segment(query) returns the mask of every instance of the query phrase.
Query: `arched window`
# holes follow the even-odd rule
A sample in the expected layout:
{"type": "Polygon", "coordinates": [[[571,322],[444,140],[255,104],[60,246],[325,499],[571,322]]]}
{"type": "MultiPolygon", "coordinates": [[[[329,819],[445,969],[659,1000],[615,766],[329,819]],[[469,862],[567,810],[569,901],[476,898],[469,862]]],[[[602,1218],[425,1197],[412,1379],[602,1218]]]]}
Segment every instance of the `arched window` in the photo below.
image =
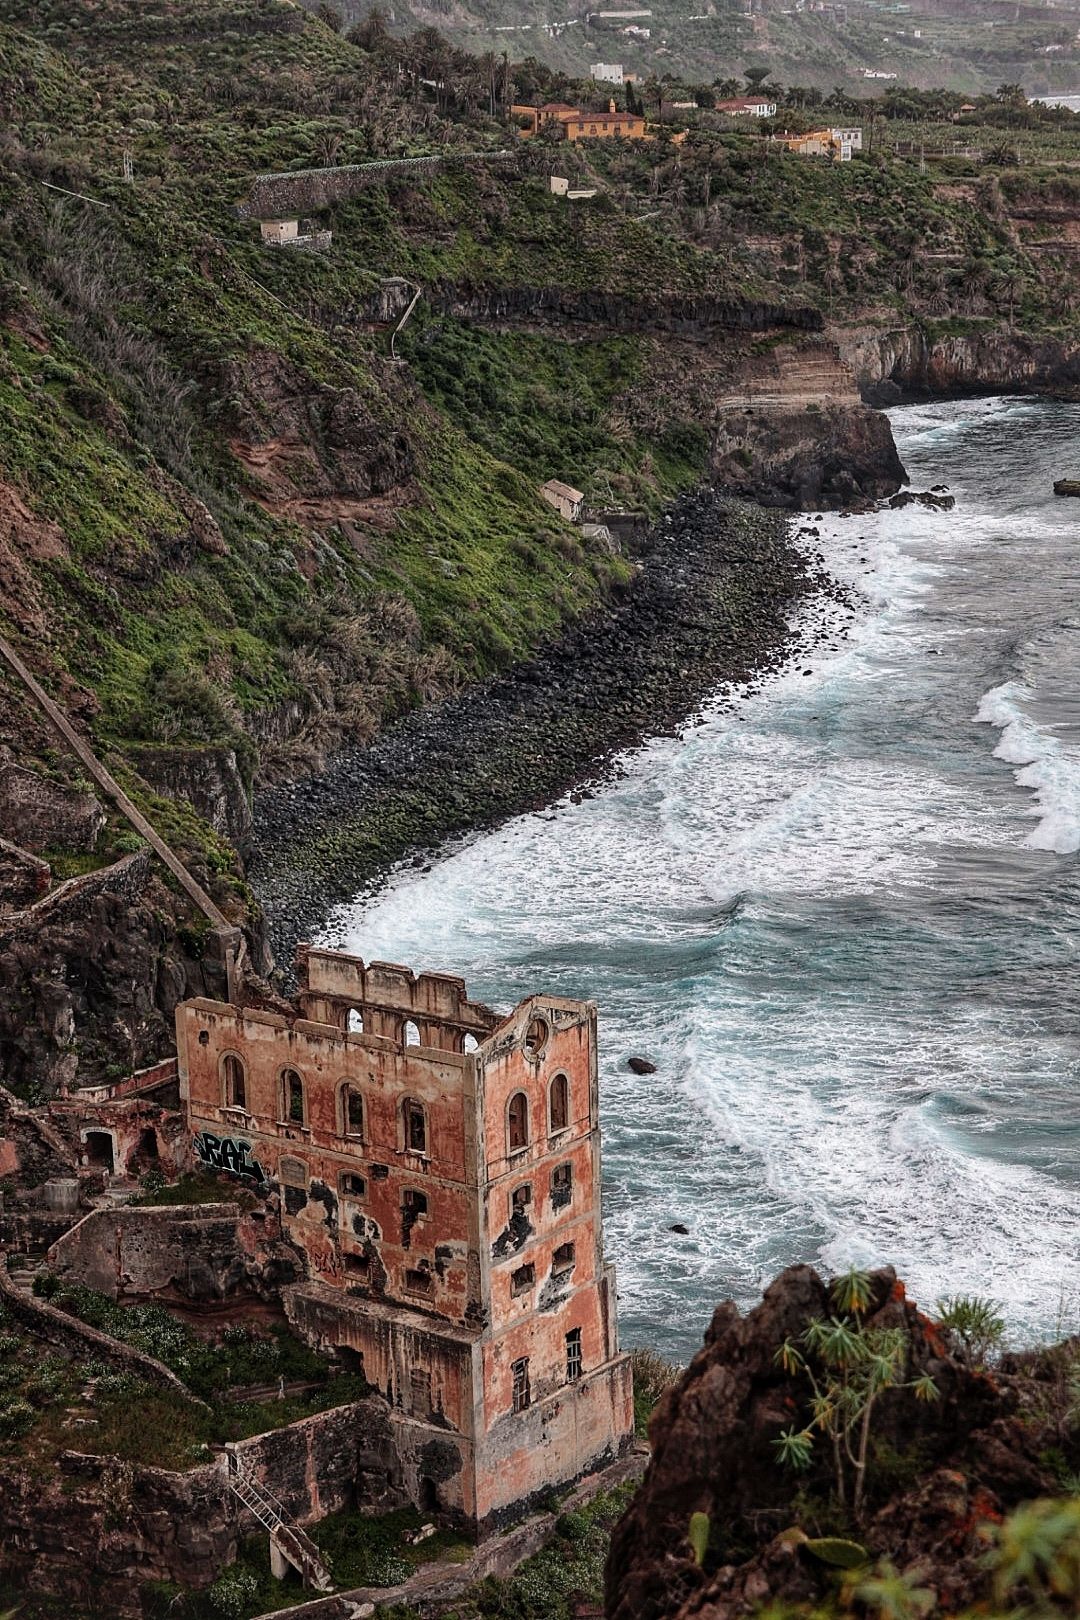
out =
{"type": "Polygon", "coordinates": [[[469,1032],[464,1036],[464,1053],[469,1054],[476,1052],[479,1044],[477,1038],[469,1032]]]}
{"type": "Polygon", "coordinates": [[[246,1075],[244,1063],[238,1055],[230,1053],[225,1055],[222,1061],[222,1071],[224,1102],[226,1107],[246,1108],[246,1075]]]}
{"type": "Polygon", "coordinates": [[[403,1101],[402,1113],[404,1132],[404,1147],[408,1152],[427,1153],[427,1136],[426,1113],[422,1103],[408,1098],[403,1101]]]}
{"type": "Polygon", "coordinates": [[[525,1093],[519,1091],[511,1097],[507,1116],[508,1128],[508,1143],[509,1151],[513,1152],[528,1146],[528,1102],[525,1093]]]}
{"type": "Polygon", "coordinates": [[[304,1121],[304,1088],[301,1076],[295,1069],[285,1068],[281,1075],[281,1119],[290,1123],[303,1125],[304,1121]]]}
{"type": "Polygon", "coordinates": [[[549,1129],[552,1134],[566,1129],[569,1124],[569,1089],[567,1077],[563,1074],[557,1074],[552,1080],[549,1090],[549,1129]]]}
{"type": "Polygon", "coordinates": [[[364,1133],[364,1107],[362,1093],[349,1082],[345,1082],[340,1089],[340,1130],[343,1135],[362,1137],[364,1133]]]}
{"type": "Polygon", "coordinates": [[[347,1010],[345,1021],[345,1028],[347,1033],[363,1033],[364,1029],[363,1014],[359,1008],[353,1007],[347,1010]]]}
{"type": "Polygon", "coordinates": [[[404,1028],[403,1044],[407,1047],[421,1045],[420,1031],[417,1025],[414,1021],[410,1020],[405,1023],[404,1028]]]}

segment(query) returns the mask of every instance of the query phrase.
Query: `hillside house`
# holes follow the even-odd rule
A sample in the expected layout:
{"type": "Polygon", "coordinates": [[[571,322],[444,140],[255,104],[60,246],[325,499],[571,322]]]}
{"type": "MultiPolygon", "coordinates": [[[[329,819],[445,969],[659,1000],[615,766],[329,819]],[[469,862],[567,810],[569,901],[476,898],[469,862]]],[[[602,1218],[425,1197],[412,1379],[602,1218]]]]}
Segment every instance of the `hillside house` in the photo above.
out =
{"type": "Polygon", "coordinates": [[[567,520],[572,523],[578,522],[581,516],[585,497],[583,493],[555,479],[550,479],[541,486],[540,495],[567,520]]]}
{"type": "Polygon", "coordinates": [[[569,201],[586,200],[590,199],[597,194],[597,188],[571,187],[568,178],[563,176],[552,175],[549,179],[550,189],[553,195],[564,197],[569,201]]]}
{"type": "Polygon", "coordinates": [[[863,135],[862,128],[858,126],[832,127],[831,132],[835,140],[841,144],[841,161],[848,161],[853,153],[863,151],[863,135]]]}
{"type": "Polygon", "coordinates": [[[861,149],[861,131],[822,129],[799,135],[781,135],[774,138],[778,144],[794,154],[806,157],[823,157],[833,161],[844,162],[851,161],[853,150],[861,149]],[[853,147],[851,140],[852,133],[858,137],[859,147],[853,147]]]}
{"type": "Polygon", "coordinates": [[[733,117],[743,116],[762,118],[770,118],[776,116],[777,106],[775,101],[759,96],[748,96],[719,101],[715,104],[715,110],[725,113],[733,117]]]}
{"type": "Polygon", "coordinates": [[[311,221],[295,218],[261,219],[260,224],[261,241],[267,246],[303,249],[310,251],[323,251],[331,245],[332,231],[314,229],[311,221]]]}
{"type": "Polygon", "coordinates": [[[307,1278],[287,1288],[287,1315],[305,1339],[355,1367],[389,1402],[399,1461],[413,1501],[483,1532],[497,1529],[543,1491],[569,1482],[625,1449],[634,1431],[630,1360],[618,1351],[614,1273],[603,1257],[595,1004],[539,994],[526,998],[505,1018],[468,999],[462,980],[305,946],[299,956],[301,989],[290,1011],[194,999],[177,1008],[179,1080],[193,1162],[239,1178],[279,1208],[283,1235],[305,1258],[307,1278]]]}
{"type": "Polygon", "coordinates": [[[595,82],[621,84],[625,81],[622,63],[609,63],[597,62],[590,66],[590,76],[595,82]]]}
{"type": "Polygon", "coordinates": [[[553,127],[568,141],[596,138],[648,139],[644,116],[617,111],[613,99],[605,112],[588,112],[564,103],[550,103],[539,106],[516,104],[511,107],[511,115],[520,123],[519,136],[524,139],[537,135],[541,129],[553,127]]]}

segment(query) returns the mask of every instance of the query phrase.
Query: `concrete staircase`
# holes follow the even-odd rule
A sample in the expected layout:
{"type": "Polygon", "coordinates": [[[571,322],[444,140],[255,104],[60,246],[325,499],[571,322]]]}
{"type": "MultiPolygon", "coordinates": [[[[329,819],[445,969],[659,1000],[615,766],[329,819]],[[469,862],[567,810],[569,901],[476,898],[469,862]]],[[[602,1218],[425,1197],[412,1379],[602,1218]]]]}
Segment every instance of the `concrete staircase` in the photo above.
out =
{"type": "Polygon", "coordinates": [[[45,1268],[45,1254],[29,1253],[11,1253],[6,1256],[8,1274],[12,1283],[23,1292],[29,1293],[32,1289],[34,1278],[45,1268]]]}
{"type": "Polygon", "coordinates": [[[242,1470],[235,1454],[228,1452],[229,1468],[228,1481],[233,1493],[270,1534],[271,1568],[279,1578],[284,1574],[284,1565],[291,1565],[300,1575],[306,1585],[324,1594],[332,1590],[333,1582],[329,1571],[323,1563],[318,1548],[266,1487],[242,1470]]]}

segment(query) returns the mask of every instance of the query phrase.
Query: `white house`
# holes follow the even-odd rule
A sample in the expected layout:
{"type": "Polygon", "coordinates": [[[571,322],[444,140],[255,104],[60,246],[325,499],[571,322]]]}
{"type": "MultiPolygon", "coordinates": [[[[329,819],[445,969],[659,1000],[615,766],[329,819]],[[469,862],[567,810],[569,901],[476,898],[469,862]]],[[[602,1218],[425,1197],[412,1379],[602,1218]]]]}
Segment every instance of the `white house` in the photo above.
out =
{"type": "Polygon", "coordinates": [[[621,63],[610,63],[598,62],[591,65],[590,70],[590,76],[594,81],[618,84],[622,84],[624,80],[623,68],[621,63]]]}
{"type": "Polygon", "coordinates": [[[777,110],[776,102],[761,96],[750,96],[718,101],[715,110],[724,112],[733,117],[744,116],[763,118],[775,117],[777,110]]]}
{"type": "Polygon", "coordinates": [[[862,131],[861,127],[832,127],[831,134],[839,147],[838,155],[839,161],[850,161],[853,153],[861,151],[863,146],[862,131]]]}
{"type": "Polygon", "coordinates": [[[312,229],[310,220],[301,222],[298,218],[285,219],[264,219],[259,222],[262,244],[276,247],[297,248],[313,251],[325,251],[330,245],[333,238],[330,230],[312,229]]]}

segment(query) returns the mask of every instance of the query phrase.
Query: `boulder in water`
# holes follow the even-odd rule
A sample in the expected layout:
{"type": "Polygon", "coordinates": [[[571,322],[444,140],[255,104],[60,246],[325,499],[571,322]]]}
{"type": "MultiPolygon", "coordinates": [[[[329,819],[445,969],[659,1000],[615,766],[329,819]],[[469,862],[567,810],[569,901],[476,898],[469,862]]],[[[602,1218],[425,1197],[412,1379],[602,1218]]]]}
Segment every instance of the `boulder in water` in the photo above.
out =
{"type": "Polygon", "coordinates": [[[1053,489],[1056,496],[1080,496],[1080,479],[1059,479],[1054,482],[1053,489]]]}
{"type": "Polygon", "coordinates": [[[632,1056],[627,1059],[627,1066],[633,1073],[641,1075],[655,1074],[657,1066],[648,1059],[642,1056],[632,1056]]]}

